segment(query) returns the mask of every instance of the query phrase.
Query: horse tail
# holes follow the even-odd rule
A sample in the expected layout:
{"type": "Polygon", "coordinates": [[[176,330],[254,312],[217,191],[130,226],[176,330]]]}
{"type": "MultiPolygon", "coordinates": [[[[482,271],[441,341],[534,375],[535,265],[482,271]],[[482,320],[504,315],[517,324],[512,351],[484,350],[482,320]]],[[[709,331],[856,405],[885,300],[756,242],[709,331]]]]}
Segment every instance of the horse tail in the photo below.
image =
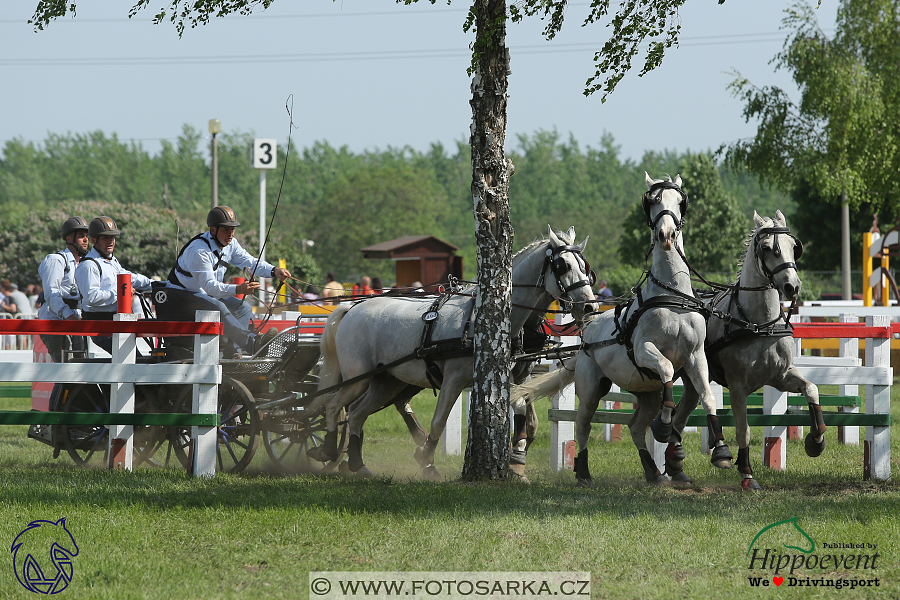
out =
{"type": "Polygon", "coordinates": [[[575,375],[575,367],[577,363],[577,356],[563,361],[562,367],[541,375],[533,377],[522,384],[513,386],[510,393],[510,404],[514,405],[521,402],[532,403],[539,398],[549,397],[560,392],[560,390],[573,382],[575,375]]]}
{"type": "Polygon", "coordinates": [[[320,351],[323,361],[320,371],[317,389],[321,390],[335,385],[340,382],[341,372],[335,338],[339,326],[343,318],[353,305],[344,304],[337,307],[328,318],[320,342],[320,351]]]}

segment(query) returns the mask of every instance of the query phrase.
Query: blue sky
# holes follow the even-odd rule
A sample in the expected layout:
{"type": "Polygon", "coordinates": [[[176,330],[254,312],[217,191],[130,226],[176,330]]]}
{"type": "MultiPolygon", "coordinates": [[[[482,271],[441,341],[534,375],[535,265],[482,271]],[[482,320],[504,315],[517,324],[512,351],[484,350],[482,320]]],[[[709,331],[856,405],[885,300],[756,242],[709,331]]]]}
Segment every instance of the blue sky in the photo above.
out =
{"type": "MultiPolygon", "coordinates": [[[[457,140],[467,140],[470,120],[467,48],[473,37],[461,31],[468,2],[398,5],[391,0],[300,1],[276,0],[269,10],[250,17],[230,16],[187,31],[180,40],[172,24],[152,25],[151,14],[169,0],[151,0],[151,8],[128,21],[129,0],[80,0],[77,16],[52,23],[46,31],[36,32],[27,24],[37,0],[0,2],[0,70],[4,83],[0,98],[0,145],[15,137],[40,142],[49,133],[84,133],[97,130],[141,143],[149,152],[158,152],[160,139],[176,139],[186,122],[206,133],[208,119],[219,118],[225,132],[250,132],[286,143],[289,125],[284,103],[293,94],[294,122],[293,144],[306,147],[318,139],[356,151],[406,145],[425,151],[433,141],[452,147],[457,140]]],[[[516,147],[516,135],[556,129],[565,138],[571,133],[582,146],[597,146],[604,132],[612,133],[625,158],[639,159],[645,150],[704,150],[754,134],[754,127],[741,118],[741,103],[726,90],[735,69],[759,85],[778,85],[797,93],[786,73],[776,73],[769,61],[781,48],[786,34],[779,30],[786,2],[775,0],[689,0],[681,12],[682,45],[669,51],[661,68],[640,79],[633,70],[605,104],[581,93],[593,69],[592,56],[607,37],[604,25],[580,26],[590,4],[586,1],[571,2],[562,34],[550,43],[541,38],[541,20],[510,26],[507,40],[512,55],[507,148],[516,147]]],[[[818,14],[823,30],[833,32],[837,0],[824,0],[818,14]]]]}

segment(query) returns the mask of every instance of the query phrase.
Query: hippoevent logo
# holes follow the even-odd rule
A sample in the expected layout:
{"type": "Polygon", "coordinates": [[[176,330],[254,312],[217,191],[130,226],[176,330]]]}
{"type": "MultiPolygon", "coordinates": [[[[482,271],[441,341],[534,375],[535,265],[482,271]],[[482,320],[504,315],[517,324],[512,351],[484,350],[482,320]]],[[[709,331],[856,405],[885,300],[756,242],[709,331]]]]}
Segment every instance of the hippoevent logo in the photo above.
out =
{"type": "Polygon", "coordinates": [[[66,519],[62,518],[57,521],[36,520],[29,523],[27,527],[17,535],[12,544],[13,566],[16,577],[22,586],[32,592],[42,594],[57,594],[65,589],[72,579],[74,570],[73,559],[78,554],[79,550],[73,536],[66,526],[66,519]]]}
{"type": "Polygon", "coordinates": [[[785,586],[790,587],[832,587],[836,589],[880,586],[880,580],[874,573],[880,556],[876,544],[864,543],[823,543],[818,553],[815,540],[797,524],[797,516],[767,525],[758,532],[749,545],[746,556],[749,571],[767,571],[766,575],[756,574],[747,577],[751,587],[785,586]],[[854,573],[852,577],[824,577],[825,572],[831,573],[836,571],[854,573]]]}

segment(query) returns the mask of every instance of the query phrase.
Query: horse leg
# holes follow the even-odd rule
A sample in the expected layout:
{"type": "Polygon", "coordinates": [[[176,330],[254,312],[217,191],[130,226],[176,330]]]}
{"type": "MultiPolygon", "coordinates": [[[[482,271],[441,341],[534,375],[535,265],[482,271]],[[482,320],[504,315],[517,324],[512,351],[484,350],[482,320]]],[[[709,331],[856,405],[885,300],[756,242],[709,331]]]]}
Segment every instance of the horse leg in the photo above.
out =
{"type": "Polygon", "coordinates": [[[629,429],[634,443],[638,452],[644,472],[645,480],[649,483],[663,483],[669,481],[669,477],[660,472],[652,455],[646,446],[647,431],[658,410],[658,396],[655,392],[635,393],[637,400],[637,405],[629,423],[629,429]]]}
{"type": "Polygon", "coordinates": [[[427,478],[434,480],[440,480],[440,475],[434,466],[434,453],[440,437],[443,433],[449,414],[463,389],[471,382],[471,359],[451,359],[445,362],[443,366],[444,377],[431,423],[430,431],[424,443],[415,450],[415,458],[423,468],[423,475],[427,478]]]}
{"type": "Polygon", "coordinates": [[[659,374],[660,379],[663,383],[662,392],[662,397],[659,416],[650,423],[650,428],[656,441],[662,443],[668,443],[670,437],[673,430],[672,418],[675,408],[673,389],[674,383],[674,368],[672,364],[652,342],[645,342],[635,347],[634,357],[637,364],[642,367],[651,369],[659,374]]]}
{"type": "Polygon", "coordinates": [[[397,394],[408,385],[392,377],[380,376],[373,379],[364,395],[350,405],[348,412],[348,465],[350,472],[361,477],[371,477],[372,473],[364,464],[362,457],[363,431],[364,423],[370,415],[390,405],[397,394]]]}
{"type": "Polygon", "coordinates": [[[665,474],[669,476],[673,482],[687,484],[693,483],[691,479],[684,471],[683,467],[685,452],[682,442],[682,435],[688,419],[699,402],[699,395],[688,378],[684,380],[684,392],[673,417],[673,431],[668,444],[665,455],[665,474]]]}
{"type": "Polygon", "coordinates": [[[588,443],[592,427],[592,420],[600,401],[611,389],[612,381],[604,375],[602,371],[594,360],[582,360],[576,365],[575,384],[575,389],[579,402],[575,424],[575,433],[579,452],[575,458],[574,468],[577,485],[594,487],[588,465],[588,443]]]}
{"type": "Polygon", "coordinates": [[[747,417],[747,400],[750,390],[738,385],[734,385],[730,388],[731,406],[735,421],[735,431],[738,448],[737,464],[738,470],[742,477],[741,489],[745,491],[757,491],[762,489],[758,482],[753,476],[750,460],[750,452],[749,445],[751,433],[747,417]]]}
{"type": "Polygon", "coordinates": [[[811,428],[805,439],[805,451],[809,457],[819,457],[826,447],[825,434],[827,429],[823,419],[817,386],[803,377],[795,367],[791,367],[782,377],[780,382],[773,386],[782,391],[800,393],[804,395],[808,402],[811,424],[811,428]]]}
{"type": "Polygon", "coordinates": [[[325,405],[326,427],[326,433],[322,445],[309,449],[306,455],[319,462],[329,462],[337,459],[341,453],[338,447],[338,420],[342,409],[364,394],[370,386],[370,380],[362,380],[339,389],[332,398],[328,399],[325,405]]]}
{"type": "Polygon", "coordinates": [[[418,445],[423,444],[427,436],[427,433],[418,420],[410,405],[410,399],[423,389],[417,386],[409,385],[394,399],[394,405],[404,421],[414,441],[418,445]]]}

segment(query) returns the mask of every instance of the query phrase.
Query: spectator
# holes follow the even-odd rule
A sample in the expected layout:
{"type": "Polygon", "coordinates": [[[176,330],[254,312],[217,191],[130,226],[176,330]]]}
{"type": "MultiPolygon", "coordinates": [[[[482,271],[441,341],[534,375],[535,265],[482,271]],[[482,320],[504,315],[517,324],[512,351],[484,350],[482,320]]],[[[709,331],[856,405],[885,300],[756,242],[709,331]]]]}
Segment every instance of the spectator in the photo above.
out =
{"type": "Polygon", "coordinates": [[[601,301],[601,303],[609,303],[608,301],[613,297],[613,293],[607,286],[605,279],[599,279],[598,282],[598,289],[595,293],[596,299],[601,301]]]}
{"type": "Polygon", "coordinates": [[[33,312],[37,313],[39,309],[44,302],[44,292],[42,284],[34,284],[34,293],[33,297],[29,295],[29,300],[30,300],[34,309],[33,312]]]}
{"type": "Polygon", "coordinates": [[[7,285],[7,291],[4,291],[8,296],[14,309],[13,314],[31,314],[31,304],[26,295],[18,289],[18,285],[14,283],[11,283],[7,280],[3,282],[7,285]]]}
{"type": "Polygon", "coordinates": [[[414,282],[410,284],[411,291],[416,292],[424,292],[423,284],[419,281],[414,281],[414,282]]]}
{"type": "Polygon", "coordinates": [[[305,292],[302,295],[303,299],[308,300],[307,304],[316,306],[321,307],[322,303],[317,301],[320,297],[318,287],[311,284],[307,285],[305,292]]]}
{"type": "Polygon", "coordinates": [[[376,276],[376,277],[372,278],[372,295],[380,295],[385,292],[381,278],[376,276]]]}
{"type": "MultiPolygon", "coordinates": [[[[326,283],[322,292],[321,298],[332,298],[344,295],[343,285],[336,281],[334,274],[332,272],[328,272],[326,276],[326,283]]],[[[328,304],[337,304],[340,302],[335,300],[325,303],[328,304]]]]}
{"type": "Polygon", "coordinates": [[[371,280],[368,276],[364,276],[359,280],[361,281],[354,286],[352,292],[352,296],[361,296],[372,295],[371,280]]]}

